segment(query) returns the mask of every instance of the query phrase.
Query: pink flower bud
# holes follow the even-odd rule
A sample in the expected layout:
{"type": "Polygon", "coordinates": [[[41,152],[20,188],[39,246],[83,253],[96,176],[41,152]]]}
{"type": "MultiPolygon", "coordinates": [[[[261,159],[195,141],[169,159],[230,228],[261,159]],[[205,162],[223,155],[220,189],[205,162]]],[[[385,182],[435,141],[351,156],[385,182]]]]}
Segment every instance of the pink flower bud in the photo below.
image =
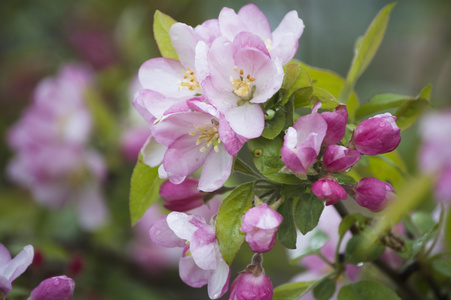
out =
{"type": "Polygon", "coordinates": [[[357,162],[359,161],[360,157],[360,153],[355,150],[350,150],[344,146],[336,145],[329,145],[326,149],[323,158],[323,163],[326,169],[332,172],[339,173],[344,172],[351,167],[357,162]]]}
{"type": "Polygon", "coordinates": [[[243,272],[232,282],[229,296],[228,300],[245,300],[249,299],[262,300],[268,300],[272,299],[273,293],[273,286],[270,279],[263,272],[255,274],[251,272],[243,272]]]}
{"type": "Polygon", "coordinates": [[[377,115],[360,123],[356,128],[351,142],[360,153],[368,155],[375,155],[393,151],[398,145],[401,139],[400,134],[400,129],[395,122],[397,118],[388,113],[377,115]]]}
{"type": "Polygon", "coordinates": [[[186,178],[183,182],[179,184],[175,184],[169,181],[165,181],[160,188],[160,194],[164,201],[164,207],[170,210],[175,211],[184,212],[200,206],[204,203],[202,193],[198,189],[198,180],[193,178],[186,178]]]}
{"type": "Polygon", "coordinates": [[[356,193],[355,198],[356,201],[360,206],[365,207],[374,212],[378,212],[384,209],[387,203],[396,197],[393,191],[396,190],[390,184],[371,177],[367,177],[360,180],[357,184],[355,188],[356,193]]]}
{"type": "Polygon", "coordinates": [[[346,129],[346,125],[348,120],[348,113],[345,105],[341,105],[335,108],[335,112],[324,112],[319,115],[326,121],[327,125],[327,130],[326,135],[323,142],[326,144],[335,144],[339,142],[343,137],[345,133],[346,129]]]}
{"type": "Polygon", "coordinates": [[[252,251],[258,253],[263,253],[268,251],[273,247],[278,228],[282,221],[283,217],[265,203],[265,204],[249,209],[243,217],[243,222],[241,226],[241,231],[246,233],[246,240],[249,244],[252,251]]]}
{"type": "Polygon", "coordinates": [[[347,194],[343,187],[342,187],[335,181],[331,179],[326,178],[322,178],[315,182],[312,186],[312,192],[321,200],[326,199],[326,205],[332,205],[341,199],[343,200],[347,199],[347,194]]]}
{"type": "Polygon", "coordinates": [[[71,300],[73,295],[75,284],[73,280],[67,276],[63,275],[64,276],[58,276],[46,279],[39,284],[31,293],[29,300],[71,300]]]}

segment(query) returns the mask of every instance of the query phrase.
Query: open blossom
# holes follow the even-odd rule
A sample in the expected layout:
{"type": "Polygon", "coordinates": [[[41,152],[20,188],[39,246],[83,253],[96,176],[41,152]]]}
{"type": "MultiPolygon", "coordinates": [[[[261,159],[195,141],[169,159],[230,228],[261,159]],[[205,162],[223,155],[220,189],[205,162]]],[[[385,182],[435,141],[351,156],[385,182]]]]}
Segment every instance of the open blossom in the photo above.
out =
{"type": "Polygon", "coordinates": [[[283,70],[280,64],[272,60],[264,43],[258,36],[248,32],[241,32],[231,41],[224,37],[217,38],[210,47],[201,42],[197,45],[196,54],[196,64],[199,74],[198,79],[203,91],[210,101],[224,116],[236,133],[248,139],[259,137],[264,129],[264,113],[258,104],[265,102],[277,92],[281,86],[283,79],[283,70]]]}
{"type": "Polygon", "coordinates": [[[283,217],[265,203],[263,204],[252,208],[247,211],[243,217],[243,221],[241,227],[242,232],[246,233],[246,239],[252,251],[258,253],[263,253],[271,250],[274,245],[278,228],[282,221],[283,217]]]}
{"type": "Polygon", "coordinates": [[[334,180],[325,177],[318,180],[312,186],[312,192],[321,200],[326,200],[326,205],[332,205],[340,200],[344,200],[347,198],[347,194],[343,187],[342,187],[334,180]]]}
{"type": "Polygon", "coordinates": [[[381,154],[393,151],[399,144],[401,139],[400,134],[400,129],[395,122],[397,118],[388,113],[384,114],[380,114],[363,121],[357,126],[354,132],[351,143],[360,153],[368,155],[374,155],[381,154]]]}
{"type": "Polygon", "coordinates": [[[214,226],[207,224],[203,218],[195,215],[190,215],[178,212],[172,212],[167,217],[163,217],[156,221],[151,227],[149,231],[150,239],[155,243],[165,247],[183,247],[183,253],[179,263],[179,273],[183,282],[192,287],[198,288],[208,284],[208,294],[211,299],[216,299],[220,297],[227,291],[230,274],[229,266],[225,263],[220,253],[214,226]]]}
{"type": "Polygon", "coordinates": [[[294,56],[298,48],[298,40],[303,32],[304,26],[303,22],[298,16],[297,11],[292,11],[286,14],[284,18],[276,29],[272,32],[268,21],[266,17],[258,8],[254,3],[243,6],[237,14],[233,9],[227,8],[223,8],[218,17],[221,34],[232,42],[236,36],[242,32],[249,32],[258,36],[265,44],[272,58],[280,61],[284,65],[290,61],[294,56]]]}
{"type": "Polygon", "coordinates": [[[357,184],[355,188],[355,200],[360,206],[365,207],[374,212],[378,212],[384,209],[388,202],[396,198],[394,191],[395,190],[389,183],[381,181],[378,179],[370,177],[367,177],[360,180],[357,184]]]}
{"type": "Polygon", "coordinates": [[[72,298],[75,286],[75,282],[70,278],[64,275],[60,276],[57,276],[46,279],[43,281],[32,291],[28,300],[71,300],[72,298]]]}
{"type": "Polygon", "coordinates": [[[10,253],[3,244],[0,244],[0,297],[4,297],[11,291],[12,287],[12,282],[24,272],[28,267],[32,263],[34,255],[34,248],[30,245],[25,246],[23,250],[12,260],[10,253]]]}
{"type": "Polygon", "coordinates": [[[187,102],[188,110],[184,109],[180,111],[168,114],[155,126],[153,134],[154,139],[161,144],[167,147],[163,160],[163,167],[170,181],[179,185],[187,176],[203,166],[199,182],[199,189],[203,191],[210,192],[215,190],[221,187],[230,175],[232,166],[233,158],[244,143],[230,128],[227,123],[217,111],[212,106],[200,101],[195,100],[187,102]]]}
{"type": "Polygon", "coordinates": [[[308,169],[311,167],[316,160],[321,148],[322,143],[327,131],[327,123],[318,113],[319,104],[316,104],[312,110],[311,114],[300,117],[294,124],[293,127],[288,128],[285,134],[284,143],[281,149],[282,155],[282,159],[288,168],[295,173],[306,174],[308,169]]]}

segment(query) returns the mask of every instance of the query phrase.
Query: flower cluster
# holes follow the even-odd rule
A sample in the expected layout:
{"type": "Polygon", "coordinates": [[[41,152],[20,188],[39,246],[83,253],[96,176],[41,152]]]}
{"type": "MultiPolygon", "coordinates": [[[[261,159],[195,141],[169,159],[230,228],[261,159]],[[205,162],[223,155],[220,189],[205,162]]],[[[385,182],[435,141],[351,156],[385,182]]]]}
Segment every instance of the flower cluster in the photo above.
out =
{"type": "Polygon", "coordinates": [[[37,202],[52,209],[62,208],[70,200],[75,200],[79,214],[81,224],[87,229],[93,229],[105,223],[107,213],[100,187],[100,183],[103,179],[106,171],[102,157],[95,151],[88,148],[89,138],[92,126],[91,116],[85,104],[84,94],[93,77],[92,73],[84,67],[77,65],[65,65],[56,77],[44,79],[37,87],[34,94],[33,101],[22,117],[11,129],[8,136],[8,143],[15,152],[16,156],[10,163],[7,170],[10,178],[18,184],[30,190],[37,202]]]}
{"type": "Polygon", "coordinates": [[[220,13],[218,19],[209,20],[194,28],[182,23],[173,24],[169,32],[171,41],[179,59],[159,58],[150,59],[141,66],[139,73],[139,79],[143,88],[135,95],[134,104],[137,109],[148,122],[151,130],[151,136],[142,150],[144,161],[151,166],[161,165],[160,176],[167,176],[172,183],[179,184],[190,174],[203,166],[198,187],[201,191],[210,192],[221,187],[228,178],[231,172],[233,158],[248,139],[259,137],[264,129],[264,112],[259,104],[265,103],[269,99],[280,89],[283,79],[283,65],[292,59],[297,50],[299,38],[303,30],[303,22],[298,17],[295,11],[288,13],[277,28],[272,32],[265,15],[254,5],[250,4],[245,6],[237,13],[226,7],[220,13]]]}
{"type": "MultiPolygon", "coordinates": [[[[287,129],[282,150],[282,159],[290,170],[297,174],[304,174],[315,173],[320,177],[312,186],[312,191],[320,200],[326,200],[326,205],[330,205],[347,198],[347,192],[338,182],[333,173],[344,173],[359,161],[362,155],[376,155],[386,153],[395,149],[400,141],[400,130],[395,122],[396,118],[389,113],[375,116],[362,122],[357,126],[347,147],[340,144],[345,134],[348,117],[347,107],[342,105],[337,107],[334,112],[327,112],[317,113],[322,103],[318,102],[313,108],[311,114],[300,117],[293,126],[287,129]],[[321,165],[314,170],[313,165],[322,157],[321,165]]],[[[393,187],[388,183],[384,183],[377,179],[368,177],[361,180],[351,192],[355,193],[355,198],[358,204],[375,212],[383,209],[387,201],[392,198],[393,187]]]]}

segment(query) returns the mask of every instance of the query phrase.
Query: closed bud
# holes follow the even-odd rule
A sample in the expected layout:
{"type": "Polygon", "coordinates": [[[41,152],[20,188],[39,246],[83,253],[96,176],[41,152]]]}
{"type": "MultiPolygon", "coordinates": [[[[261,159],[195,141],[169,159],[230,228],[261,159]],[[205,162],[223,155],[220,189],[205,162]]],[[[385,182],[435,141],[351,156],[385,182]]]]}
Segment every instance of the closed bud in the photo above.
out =
{"type": "Polygon", "coordinates": [[[329,145],[326,149],[323,158],[323,162],[324,166],[327,170],[331,172],[340,173],[344,172],[358,162],[360,158],[360,153],[356,150],[351,150],[343,146],[337,145],[329,145]]]}
{"type": "Polygon", "coordinates": [[[401,139],[400,134],[400,129],[395,122],[397,118],[389,113],[377,115],[360,123],[356,128],[351,143],[351,145],[361,153],[368,155],[376,155],[393,151],[399,144],[401,139]]]}
{"type": "Polygon", "coordinates": [[[273,295],[273,286],[271,281],[268,276],[265,275],[263,269],[261,265],[261,258],[260,254],[256,254],[253,258],[253,263],[247,266],[245,271],[244,271],[232,282],[229,295],[229,300],[247,300],[251,299],[256,300],[271,300],[273,295]]]}
{"type": "Polygon", "coordinates": [[[75,284],[73,280],[67,276],[63,275],[64,276],[58,276],[46,279],[39,284],[32,292],[28,300],[71,300],[73,295],[75,284]]]}
{"type": "Polygon", "coordinates": [[[334,180],[327,178],[323,177],[317,181],[312,185],[312,192],[321,200],[326,200],[326,205],[332,205],[340,200],[344,200],[347,198],[347,194],[343,187],[342,187],[334,180]]]}
{"type": "Polygon", "coordinates": [[[355,200],[360,206],[365,207],[373,212],[378,212],[384,209],[388,202],[397,197],[396,196],[393,191],[396,190],[390,184],[371,177],[367,177],[360,180],[357,184],[355,188],[355,200]]]}
{"type": "Polygon", "coordinates": [[[246,233],[246,240],[249,244],[251,249],[253,252],[262,253],[269,251],[273,247],[278,228],[282,221],[283,217],[265,203],[259,206],[254,207],[247,211],[243,218],[243,222],[241,226],[241,231],[246,233]]]}
{"type": "Polygon", "coordinates": [[[184,212],[195,208],[203,205],[203,193],[198,190],[198,180],[193,178],[187,178],[179,184],[175,184],[169,181],[165,181],[160,188],[160,194],[164,201],[164,207],[168,209],[173,211],[184,212]]]}
{"type": "Polygon", "coordinates": [[[319,115],[326,121],[327,125],[327,130],[326,135],[323,142],[329,145],[338,143],[343,137],[345,133],[347,121],[348,121],[348,113],[345,105],[339,105],[335,110],[335,112],[324,112],[319,115]]]}

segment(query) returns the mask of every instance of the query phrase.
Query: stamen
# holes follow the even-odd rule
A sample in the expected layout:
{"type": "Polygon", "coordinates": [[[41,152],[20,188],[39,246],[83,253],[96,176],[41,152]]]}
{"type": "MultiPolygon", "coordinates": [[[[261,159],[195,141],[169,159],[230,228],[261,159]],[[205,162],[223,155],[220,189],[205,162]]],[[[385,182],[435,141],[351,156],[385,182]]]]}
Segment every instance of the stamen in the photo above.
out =
{"type": "Polygon", "coordinates": [[[197,94],[201,94],[201,89],[199,83],[195,74],[193,71],[192,72],[188,66],[187,70],[183,70],[181,71],[185,74],[181,83],[180,81],[180,87],[179,89],[181,90],[185,88],[191,91],[195,91],[197,94]]]}
{"type": "Polygon", "coordinates": [[[193,136],[198,135],[196,142],[196,146],[200,145],[201,143],[205,142],[205,146],[202,146],[199,150],[200,152],[204,152],[213,145],[214,150],[217,152],[219,151],[218,145],[219,145],[221,141],[219,137],[218,128],[219,122],[215,119],[211,119],[211,124],[207,124],[203,126],[198,126],[194,125],[196,131],[189,132],[189,135],[193,136]]]}
{"type": "MultiPolygon", "coordinates": [[[[244,100],[250,100],[251,97],[252,99],[252,93],[253,95],[254,88],[251,83],[255,81],[255,78],[252,78],[249,73],[248,75],[244,77],[244,73],[243,69],[240,69],[239,74],[239,78],[235,78],[231,75],[229,79],[234,89],[233,93],[240,97],[244,100]]],[[[238,70],[238,66],[234,66],[234,71],[238,70]]]]}

